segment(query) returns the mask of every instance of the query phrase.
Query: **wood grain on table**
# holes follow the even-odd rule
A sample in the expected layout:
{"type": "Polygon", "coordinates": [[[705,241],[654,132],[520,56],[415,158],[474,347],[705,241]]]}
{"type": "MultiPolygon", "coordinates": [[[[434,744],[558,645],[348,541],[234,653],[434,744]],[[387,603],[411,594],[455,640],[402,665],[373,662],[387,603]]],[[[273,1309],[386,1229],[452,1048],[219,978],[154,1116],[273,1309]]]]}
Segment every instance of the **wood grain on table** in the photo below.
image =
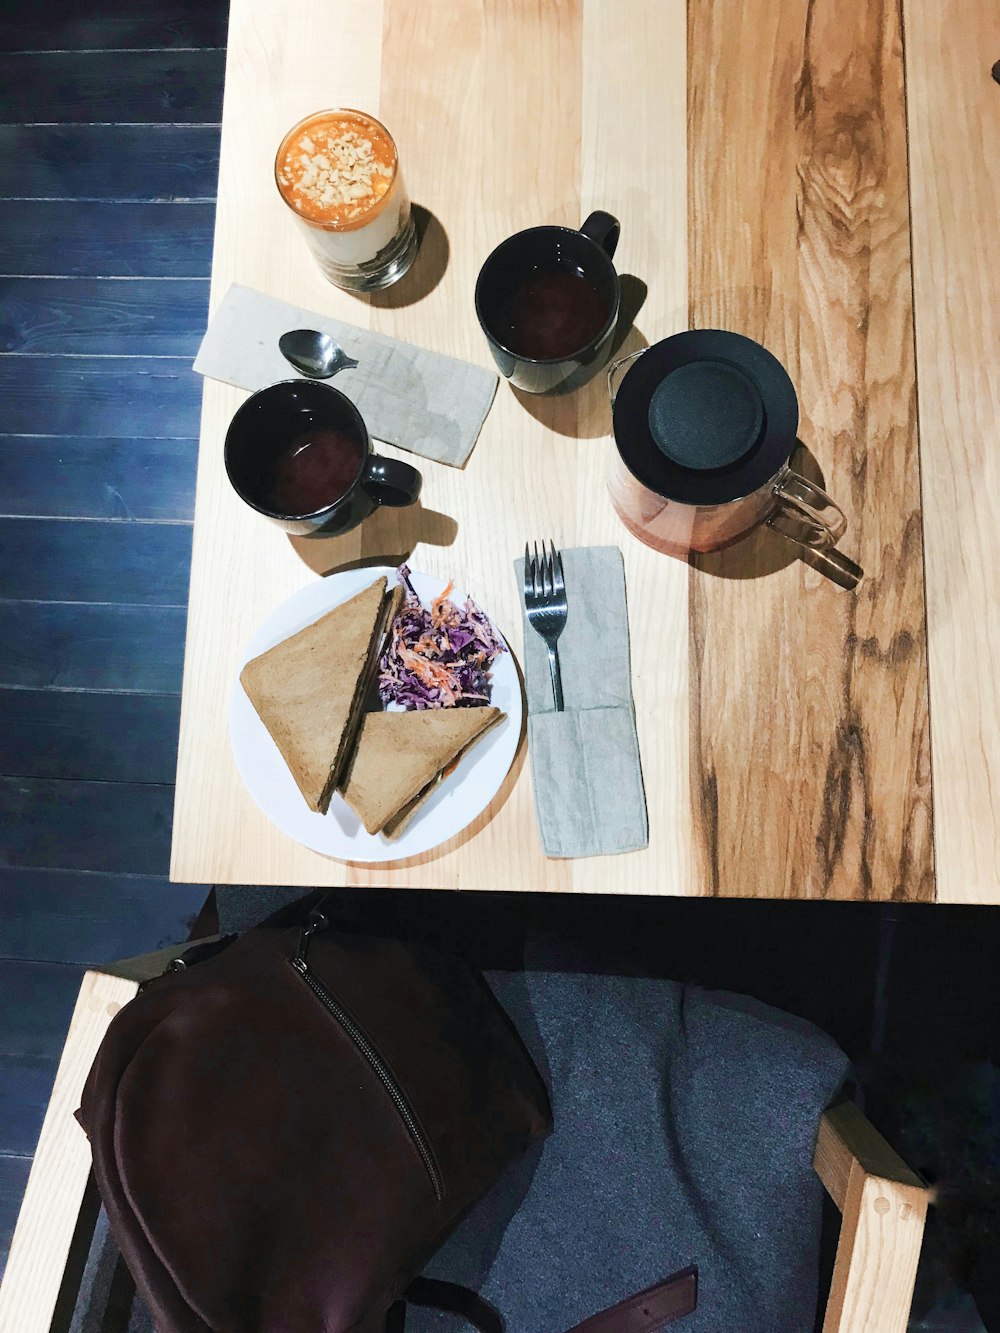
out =
{"type": "Polygon", "coordinates": [[[844,4],[844,0],[778,0],[733,7],[692,0],[689,9],[690,281],[692,326],[733,328],[765,343],[788,368],[800,399],[799,439],[850,523],[841,544],[867,571],[858,592],[841,596],[795,557],[794,549],[773,531],[701,560],[691,577],[692,795],[704,879],[716,893],[753,895],[762,874],[774,880],[765,891],[776,896],[933,898],[927,687],[907,201],[903,72],[898,13],[893,5],[844,4]]]}
{"type": "Polygon", "coordinates": [[[998,508],[1000,493],[1000,317],[995,288],[1000,262],[1000,89],[990,76],[990,65],[1000,57],[1000,11],[972,0],[952,0],[935,6],[904,0],[911,213],[921,463],[925,532],[937,885],[939,901],[1000,903],[1000,554],[998,508]]]}
{"type": "MultiPolygon", "coordinates": [[[[605,0],[463,0],[453,5],[305,0],[279,13],[255,0],[234,0],[231,13],[211,308],[234,280],[354,323],[490,366],[471,300],[476,274],[489,249],[516,229],[547,221],[577,226],[592,208],[608,208],[623,222],[616,262],[635,321],[618,352],[623,355],[693,324],[733,328],[761,339],[787,364],[800,394],[803,469],[825,482],[850,519],[842,547],[868,570],[857,594],[842,593],[769,535],[689,565],[654,553],[627,535],[608,503],[609,411],[603,375],[571,398],[536,399],[501,386],[476,450],[462,472],[417,460],[425,478],[422,510],[387,513],[338,540],[294,543],[241,505],[225,481],[220,446],[242,392],[205,383],[171,877],[235,883],[352,884],[522,890],[930,900],[935,896],[927,657],[936,629],[925,622],[923,533],[929,528],[928,569],[940,566],[942,533],[922,515],[911,280],[916,281],[919,350],[922,275],[943,243],[939,234],[912,233],[928,253],[911,256],[902,23],[898,5],[770,0],[743,12],[697,0],[636,0],[624,9],[605,0]],[[414,567],[461,579],[521,650],[520,615],[511,562],[529,537],[565,545],[617,543],[626,558],[637,718],[650,818],[650,848],[628,856],[561,863],[541,856],[528,763],[522,763],[486,814],[447,848],[390,869],[340,865],[293,844],[269,824],[240,785],[227,745],[227,706],[242,646],[272,609],[319,572],[412,549],[414,567]],[[272,186],[271,155],[288,124],[329,104],[375,109],[395,133],[412,198],[427,211],[423,244],[412,273],[386,293],[359,300],[321,279],[272,186]]],[[[998,899],[996,825],[987,817],[955,834],[979,843],[963,854],[978,876],[966,895],[998,899]]],[[[965,774],[982,794],[1000,767],[995,687],[965,774]]],[[[970,712],[950,714],[934,697],[935,800],[952,776],[936,737],[954,721],[970,737],[970,712]]],[[[972,613],[966,585],[951,575],[949,603],[972,613]]],[[[936,451],[941,494],[958,458],[936,451]]],[[[998,639],[988,619],[977,626],[983,655],[998,639]]],[[[957,282],[976,283],[971,256],[957,282]]],[[[909,54],[912,135],[914,56],[909,54]]],[[[949,897],[964,894],[949,871],[949,897]]]]}

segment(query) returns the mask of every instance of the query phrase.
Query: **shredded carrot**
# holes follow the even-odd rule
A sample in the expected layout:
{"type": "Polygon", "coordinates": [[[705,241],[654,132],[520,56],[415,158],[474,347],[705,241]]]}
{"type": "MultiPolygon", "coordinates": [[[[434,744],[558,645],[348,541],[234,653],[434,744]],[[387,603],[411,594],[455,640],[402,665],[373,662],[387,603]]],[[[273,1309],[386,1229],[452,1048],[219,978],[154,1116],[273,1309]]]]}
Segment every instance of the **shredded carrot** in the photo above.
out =
{"type": "Polygon", "coordinates": [[[430,687],[438,689],[450,703],[455,700],[454,677],[445,665],[430,660],[404,645],[399,645],[399,657],[402,664],[421,680],[430,687]]]}
{"type": "Polygon", "coordinates": [[[431,609],[431,619],[435,626],[439,626],[449,623],[453,623],[456,617],[456,608],[449,603],[449,613],[446,619],[445,604],[449,602],[450,595],[454,587],[453,581],[449,581],[446,587],[440,595],[432,600],[431,609]]]}

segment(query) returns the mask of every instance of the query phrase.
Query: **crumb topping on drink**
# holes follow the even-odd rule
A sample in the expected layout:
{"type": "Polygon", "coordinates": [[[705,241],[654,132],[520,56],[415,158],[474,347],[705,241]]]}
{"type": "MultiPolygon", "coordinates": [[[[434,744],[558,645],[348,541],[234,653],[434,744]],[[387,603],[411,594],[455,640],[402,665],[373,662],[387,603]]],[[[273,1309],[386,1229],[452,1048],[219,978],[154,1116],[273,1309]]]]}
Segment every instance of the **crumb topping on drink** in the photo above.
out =
{"type": "Polygon", "coordinates": [[[387,133],[375,120],[354,112],[335,112],[312,117],[293,130],[279,149],[276,172],[279,187],[287,202],[308,220],[329,226],[349,228],[360,224],[386,195],[392,183],[396,160],[395,148],[387,133]]]}

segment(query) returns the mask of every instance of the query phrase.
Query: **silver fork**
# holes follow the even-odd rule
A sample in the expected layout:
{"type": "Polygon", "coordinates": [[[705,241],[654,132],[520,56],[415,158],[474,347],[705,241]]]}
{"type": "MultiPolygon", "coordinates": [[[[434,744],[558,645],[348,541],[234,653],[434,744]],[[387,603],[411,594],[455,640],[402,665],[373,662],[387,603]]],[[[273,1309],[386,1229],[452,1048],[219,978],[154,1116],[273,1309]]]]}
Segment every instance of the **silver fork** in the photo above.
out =
{"type": "Polygon", "coordinates": [[[529,549],[526,542],[524,562],[524,601],[529,624],[546,642],[550,670],[555,711],[564,711],[561,677],[556,643],[565,626],[568,612],[561,555],[550,540],[548,555],[543,541],[541,556],[535,542],[533,555],[529,555],[529,549]]]}

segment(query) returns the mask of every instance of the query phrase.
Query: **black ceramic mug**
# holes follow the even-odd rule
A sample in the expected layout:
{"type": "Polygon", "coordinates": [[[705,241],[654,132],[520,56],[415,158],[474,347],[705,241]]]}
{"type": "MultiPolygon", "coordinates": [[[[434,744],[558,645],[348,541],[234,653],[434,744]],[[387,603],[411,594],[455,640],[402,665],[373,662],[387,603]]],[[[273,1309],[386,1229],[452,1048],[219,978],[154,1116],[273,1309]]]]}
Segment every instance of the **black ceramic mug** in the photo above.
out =
{"type": "Polygon", "coordinates": [[[501,374],[515,386],[530,393],[567,392],[586,382],[606,362],[617,321],[620,297],[619,279],[612,261],[620,233],[620,223],[608,213],[598,211],[590,214],[579,230],[558,226],[540,226],[518,233],[501,243],[488,257],[478,276],[475,297],[477,315],[501,374]]]}
{"type": "Polygon", "coordinates": [[[253,394],[234,415],[225,442],[225,467],[234,489],[247,504],[294,535],[335,534],[356,526],[380,505],[407,506],[417,501],[422,485],[421,474],[409,464],[375,454],[365,422],[351,400],[330,385],[304,379],[279,382],[253,394]]]}

